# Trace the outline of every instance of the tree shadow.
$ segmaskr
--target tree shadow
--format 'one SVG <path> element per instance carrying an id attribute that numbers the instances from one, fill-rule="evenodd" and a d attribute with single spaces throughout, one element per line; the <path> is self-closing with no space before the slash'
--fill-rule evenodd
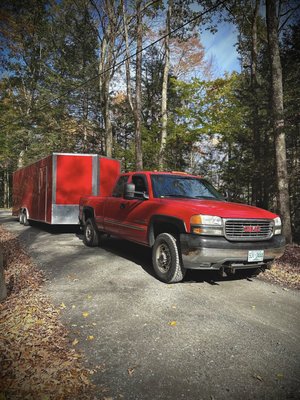
<path id="1" fill-rule="evenodd" d="M 93 250 L 100 251 L 102 249 L 114 255 L 130 261 L 143 269 L 148 274 L 154 278 L 157 279 L 152 266 L 152 259 L 151 248 L 122 239 L 115 237 L 110 237 L 104 234 L 101 238 L 100 248 Z M 35 238 L 44 232 L 52 235 L 69 234 L 73 234 L 81 241 L 83 241 L 83 234 L 80 225 L 51 225 L 44 223 L 33 221 L 31 221 L 31 226 L 25 230 L 18 233 L 18 238 L 22 241 L 28 242 L 28 237 L 30 243 L 34 242 Z M 223 282 L 248 279 L 248 281 L 253 282 L 248 271 L 236 272 L 236 274 L 224 277 L 219 274 L 218 271 L 208 270 L 188 270 L 182 283 L 207 283 L 211 285 L 218 285 Z M 10 216 L 5 216 L 5 222 L 13 222 L 17 223 L 16 217 Z M 78 257 L 78 251 L 74 251 L 74 258 Z M 69 257 L 73 260 L 73 255 Z"/>
<path id="2" fill-rule="evenodd" d="M 51 225 L 46 223 L 35 221 L 30 221 L 30 226 L 54 235 L 57 235 L 67 233 L 73 233 L 78 234 L 82 231 L 80 225 Z"/>
<path id="3" fill-rule="evenodd" d="M 53 225 L 43 222 L 36 221 L 32 220 L 29 221 L 29 226 L 33 228 L 39 229 L 40 231 L 44 231 L 51 234 L 72 233 L 80 233 L 81 229 L 80 225 Z M 10 215 L 12 214 L 7 215 L 7 211 L 0 210 L 0 215 L 3 220 L 4 223 L 14 223 L 19 224 L 18 219 L 18 217 L 14 216 Z M 20 232 L 21 236 L 22 232 Z"/>
<path id="4" fill-rule="evenodd" d="M 152 256 L 151 249 L 145 246 L 134 243 L 126 240 L 120 239 L 116 237 L 110 237 L 106 235 L 102 235 L 100 241 L 100 248 L 108 252 L 132 262 L 142 267 L 143 270 L 151 276 L 156 278 L 152 265 Z M 75 235 L 83 242 L 83 235 L 81 231 Z"/>

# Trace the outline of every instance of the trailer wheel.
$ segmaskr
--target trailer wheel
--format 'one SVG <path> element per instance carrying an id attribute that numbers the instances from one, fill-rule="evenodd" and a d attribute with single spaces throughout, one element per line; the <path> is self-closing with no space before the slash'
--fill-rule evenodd
<path id="1" fill-rule="evenodd" d="M 18 216 L 19 222 L 20 224 L 24 224 L 24 221 L 23 216 L 24 216 L 23 212 L 20 211 L 19 214 L 19 218 Z"/>
<path id="2" fill-rule="evenodd" d="M 24 226 L 29 226 L 30 224 L 30 222 L 27 217 L 27 213 L 26 210 L 24 210 L 23 215 L 23 222 Z"/>
<path id="3" fill-rule="evenodd" d="M 86 220 L 84 226 L 84 238 L 83 240 L 85 244 L 86 245 L 90 247 L 95 247 L 99 245 L 99 233 L 95 224 L 93 220 L 89 218 L 89 219 Z"/>
<path id="4" fill-rule="evenodd" d="M 155 241 L 152 252 L 152 256 L 153 266 L 156 274 L 161 281 L 168 283 L 172 283 L 179 282 L 185 277 L 186 270 L 183 266 L 176 240 L 174 236 L 168 233 L 163 233 L 158 235 Z"/>

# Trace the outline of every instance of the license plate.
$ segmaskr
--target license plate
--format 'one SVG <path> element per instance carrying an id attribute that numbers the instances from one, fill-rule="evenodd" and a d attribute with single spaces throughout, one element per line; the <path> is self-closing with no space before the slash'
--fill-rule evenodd
<path id="1" fill-rule="evenodd" d="M 252 251 L 248 251 L 248 262 L 250 262 L 263 261 L 264 257 L 264 250 L 250 250 Z"/>

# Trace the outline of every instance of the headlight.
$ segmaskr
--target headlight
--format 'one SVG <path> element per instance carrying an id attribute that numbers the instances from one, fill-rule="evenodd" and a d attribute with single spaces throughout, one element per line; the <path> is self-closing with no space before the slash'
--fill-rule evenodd
<path id="1" fill-rule="evenodd" d="M 218 217 L 219 216 L 203 215 L 195 215 L 190 218 L 191 231 L 192 233 L 206 235 L 216 235 L 220 236 L 223 235 L 223 223 L 222 218 Z"/>
<path id="2" fill-rule="evenodd" d="M 277 218 L 273 219 L 274 223 L 274 235 L 278 235 L 281 234 L 282 229 L 280 228 L 282 227 L 281 218 L 279 217 L 275 217 Z"/>

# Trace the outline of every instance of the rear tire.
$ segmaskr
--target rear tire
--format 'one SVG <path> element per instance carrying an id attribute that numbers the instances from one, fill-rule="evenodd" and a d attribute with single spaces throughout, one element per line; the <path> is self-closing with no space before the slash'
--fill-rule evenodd
<path id="1" fill-rule="evenodd" d="M 84 225 L 84 238 L 83 240 L 85 245 L 89 247 L 95 247 L 99 245 L 99 233 L 95 224 L 93 220 L 89 218 L 90 219 L 87 219 Z"/>
<path id="2" fill-rule="evenodd" d="M 18 216 L 19 222 L 20 224 L 24 224 L 24 218 L 23 220 L 24 213 L 20 211 L 19 214 L 19 218 Z"/>
<path id="3" fill-rule="evenodd" d="M 23 222 L 24 226 L 29 226 L 30 224 L 30 222 L 27 217 L 27 214 L 26 209 L 23 213 Z"/>
<path id="4" fill-rule="evenodd" d="M 163 233 L 158 235 L 155 241 L 152 252 L 152 259 L 154 270 L 156 274 L 160 280 L 166 283 L 173 283 L 180 282 L 184 278 L 186 271 L 182 264 L 181 256 L 180 255 L 175 237 L 171 234 L 167 233 Z"/>

